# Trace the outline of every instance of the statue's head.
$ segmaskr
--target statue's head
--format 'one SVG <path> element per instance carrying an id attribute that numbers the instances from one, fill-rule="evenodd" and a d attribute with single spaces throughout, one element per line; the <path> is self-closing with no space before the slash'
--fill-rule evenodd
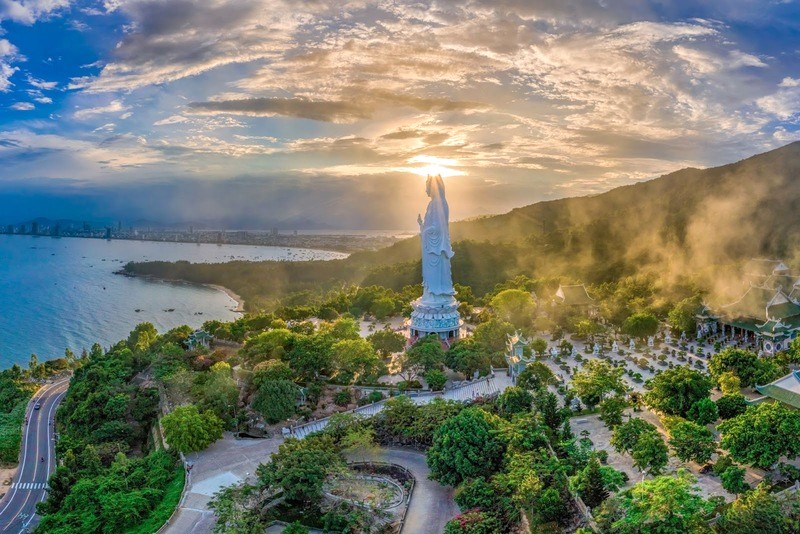
<path id="1" fill-rule="evenodd" d="M 428 174 L 426 182 L 426 192 L 428 196 L 432 198 L 437 197 L 443 196 L 444 190 L 444 184 L 441 175 L 432 176 Z"/>

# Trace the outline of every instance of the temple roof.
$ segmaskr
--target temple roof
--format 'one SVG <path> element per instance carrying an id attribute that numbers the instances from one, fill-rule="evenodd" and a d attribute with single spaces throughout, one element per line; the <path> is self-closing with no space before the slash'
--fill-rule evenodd
<path id="1" fill-rule="evenodd" d="M 761 259 L 750 259 L 745 265 L 743 269 L 744 274 L 750 276 L 757 276 L 768 277 L 774 274 L 789 274 L 789 269 L 781 260 Z"/>
<path id="2" fill-rule="evenodd" d="M 797 370 L 770 383 L 763 386 L 756 386 L 756 390 L 768 397 L 779 401 L 792 407 L 800 409 L 800 375 Z"/>
<path id="3" fill-rule="evenodd" d="M 775 274 L 768 277 L 765 281 L 763 285 L 773 289 L 783 289 L 788 294 L 793 291 L 799 279 L 789 274 Z"/>
<path id="4" fill-rule="evenodd" d="M 555 295 L 557 301 L 564 305 L 571 306 L 586 306 L 594 304 L 594 299 L 589 296 L 587 291 L 583 283 L 578 285 L 560 285 Z"/>
<path id="5" fill-rule="evenodd" d="M 507 340 L 508 344 L 513 345 L 521 344 L 522 345 L 528 345 L 530 341 L 517 331 L 513 334 L 507 334 Z"/>
<path id="6" fill-rule="evenodd" d="M 731 319 L 753 319 L 763 321 L 767 321 L 775 319 L 784 319 L 800 315 L 800 306 L 793 303 L 782 289 L 775 289 L 759 286 L 751 286 L 739 300 L 724 306 L 719 310 L 721 314 Z"/>

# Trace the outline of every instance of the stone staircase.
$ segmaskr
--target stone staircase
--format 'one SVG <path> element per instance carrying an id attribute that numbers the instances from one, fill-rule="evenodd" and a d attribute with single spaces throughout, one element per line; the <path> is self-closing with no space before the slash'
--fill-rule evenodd
<path id="1" fill-rule="evenodd" d="M 429 392 L 410 395 L 409 397 L 416 405 L 423 405 L 431 402 L 436 398 L 466 403 L 474 401 L 477 397 L 489 397 L 499 394 L 512 384 L 511 379 L 502 373 L 463 384 L 442 392 Z M 300 440 L 313 433 L 323 430 L 327 425 L 330 418 L 325 418 L 290 428 L 284 428 L 284 437 L 294 437 Z M 387 399 L 375 403 L 359 407 L 344 413 L 352 413 L 367 417 L 373 416 L 381 412 Z"/>

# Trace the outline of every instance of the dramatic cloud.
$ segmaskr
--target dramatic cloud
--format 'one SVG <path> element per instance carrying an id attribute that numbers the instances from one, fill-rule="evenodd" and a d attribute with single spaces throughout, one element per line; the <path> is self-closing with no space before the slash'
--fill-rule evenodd
<path id="1" fill-rule="evenodd" d="M 408 107 L 421 111 L 447 111 L 481 109 L 487 106 L 472 102 L 459 102 L 441 98 L 422 98 L 406 95 L 400 95 L 379 91 L 364 93 L 355 90 L 350 92 L 353 101 L 316 101 L 300 98 L 289 99 L 285 98 L 257 98 L 189 103 L 190 110 L 199 113 L 226 113 L 256 116 L 269 116 L 280 115 L 329 122 L 348 123 L 371 118 L 380 107 L 400 106 Z"/>
<path id="2" fill-rule="evenodd" d="M 441 170 L 476 199 L 460 196 L 463 216 L 500 211 L 541 199 L 598 192 L 685 167 L 729 162 L 798 139 L 800 99 L 796 26 L 800 11 L 796 3 L 731 0 L 700 3 L 681 0 L 416 0 L 161 0 L 50 1 L 0 0 L 0 107 L 9 110 L 6 130 L 24 129 L 32 153 L 0 152 L 0 162 L 22 179 L 79 176 L 85 182 L 118 184 L 150 179 L 224 182 L 234 176 L 261 177 L 266 192 L 281 190 L 280 210 L 303 200 L 308 191 L 299 186 L 292 197 L 290 180 L 277 185 L 277 177 L 334 182 L 355 192 L 381 190 L 387 184 L 415 184 L 416 174 Z M 78 41 L 67 66 L 53 50 L 17 50 L 16 23 L 31 24 L 70 13 L 52 42 L 70 42 L 87 24 L 97 35 L 86 50 Z M 9 108 L 34 103 L 28 113 L 12 113 Z M 38 146 L 44 139 L 71 149 Z M 331 214 L 318 209 L 314 216 L 329 218 Z"/>

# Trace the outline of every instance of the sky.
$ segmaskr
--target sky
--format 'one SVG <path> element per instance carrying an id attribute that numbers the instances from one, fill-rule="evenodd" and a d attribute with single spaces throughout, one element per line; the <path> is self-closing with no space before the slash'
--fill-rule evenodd
<path id="1" fill-rule="evenodd" d="M 35 217 L 173 222 L 235 227 L 410 228 L 425 205 L 424 174 L 441 171 L 446 180 L 453 219 L 501 212 L 541 200 L 597 193 L 690 166 L 705 167 L 735 161 L 800 139 L 800 5 L 792 0 L 463 0 L 419 1 L 227 0 L 0 0 L 0 223 L 12 223 Z"/>

